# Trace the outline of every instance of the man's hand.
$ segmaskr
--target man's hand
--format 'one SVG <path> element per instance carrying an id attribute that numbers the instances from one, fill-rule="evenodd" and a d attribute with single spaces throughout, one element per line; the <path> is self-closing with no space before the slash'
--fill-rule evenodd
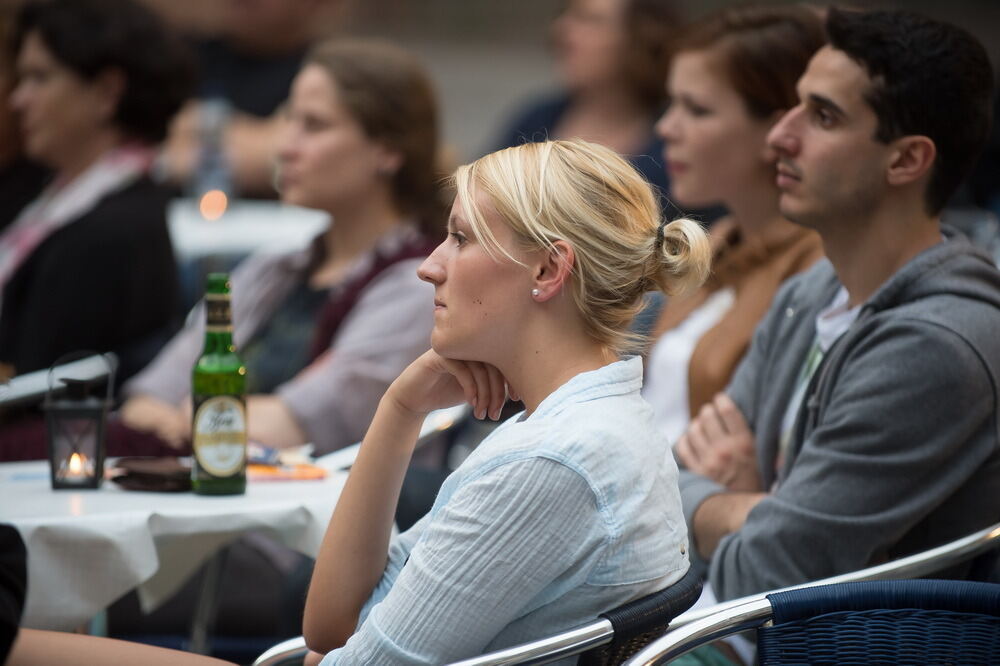
<path id="1" fill-rule="evenodd" d="M 720 483 L 731 491 L 758 492 L 762 490 L 757 464 L 754 437 L 739 409 L 726 394 L 719 392 L 711 402 L 704 405 L 677 443 L 676 453 L 687 469 Z"/>

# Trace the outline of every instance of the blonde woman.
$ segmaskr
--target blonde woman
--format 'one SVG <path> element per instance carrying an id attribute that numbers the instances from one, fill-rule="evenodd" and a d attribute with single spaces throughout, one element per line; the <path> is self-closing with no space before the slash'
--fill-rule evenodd
<path id="1" fill-rule="evenodd" d="M 671 585 L 686 574 L 688 542 L 677 489 L 677 469 L 665 441 L 654 428 L 651 408 L 641 399 L 642 360 L 622 355 L 632 342 L 627 329 L 647 290 L 683 291 L 700 285 L 708 270 L 709 245 L 699 225 L 684 219 L 662 224 L 650 185 L 611 149 L 580 141 L 528 144 L 494 153 L 456 171 L 457 196 L 448 221 L 449 237 L 420 265 L 419 276 L 435 287 L 432 346 L 392 383 L 379 405 L 326 533 L 309 591 L 303 630 L 315 664 L 445 663 L 566 629 L 607 609 Z M 433 409 L 468 401 L 479 417 L 497 418 L 507 395 L 519 396 L 527 409 L 497 428 L 445 483 L 431 512 L 398 538 L 390 536 L 396 499 L 423 417 Z M 145 648 L 88 639 L 105 647 L 104 657 Z M 53 650 L 32 631 L 22 646 Z"/>
<path id="2" fill-rule="evenodd" d="M 391 385 L 378 409 L 327 532 L 307 598 L 304 631 L 310 649 L 327 654 L 321 663 L 442 663 L 525 641 L 571 626 L 599 612 L 673 584 L 688 570 L 687 541 L 676 491 L 676 466 L 653 426 L 651 410 L 640 396 L 642 360 L 622 355 L 631 340 L 626 332 L 645 292 L 657 288 L 677 292 L 700 284 L 708 271 L 708 244 L 699 226 L 683 219 L 663 225 L 650 187 L 634 169 L 609 149 L 581 141 L 557 141 L 506 148 L 456 171 L 457 196 L 448 222 L 449 238 L 423 263 L 418 274 L 435 287 L 433 346 Z M 497 417 L 507 394 L 519 396 L 527 408 L 494 431 L 446 482 L 429 514 L 397 539 L 389 539 L 396 498 L 423 416 L 433 409 L 468 401 L 479 416 Z"/>

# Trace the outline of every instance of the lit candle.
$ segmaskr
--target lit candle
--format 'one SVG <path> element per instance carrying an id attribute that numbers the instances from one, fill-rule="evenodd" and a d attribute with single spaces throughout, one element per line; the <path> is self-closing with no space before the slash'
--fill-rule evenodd
<path id="1" fill-rule="evenodd" d="M 74 452 L 63 466 L 63 470 L 62 479 L 69 481 L 80 482 L 88 480 L 93 474 L 93 462 L 84 454 L 78 452 Z"/>

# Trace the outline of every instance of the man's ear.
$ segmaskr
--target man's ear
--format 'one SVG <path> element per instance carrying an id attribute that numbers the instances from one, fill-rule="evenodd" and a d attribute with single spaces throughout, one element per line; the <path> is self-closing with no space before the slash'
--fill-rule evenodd
<path id="1" fill-rule="evenodd" d="M 936 146 L 931 138 L 921 135 L 908 135 L 895 140 L 893 143 L 888 166 L 887 181 L 890 185 L 904 185 L 919 180 L 931 171 L 936 157 Z"/>
<path id="2" fill-rule="evenodd" d="M 575 262 L 575 254 L 571 245 L 563 240 L 556 240 L 551 249 L 541 251 L 539 261 L 535 264 L 534 273 L 534 289 L 537 290 L 537 296 L 533 294 L 536 301 L 541 302 L 547 301 L 560 293 L 564 285 L 569 281 Z"/>

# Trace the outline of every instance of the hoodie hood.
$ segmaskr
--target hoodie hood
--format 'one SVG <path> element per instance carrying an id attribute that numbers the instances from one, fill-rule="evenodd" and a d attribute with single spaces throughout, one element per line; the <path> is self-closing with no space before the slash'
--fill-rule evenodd
<path id="1" fill-rule="evenodd" d="M 1000 308 L 1000 273 L 988 254 L 973 246 L 966 236 L 951 227 L 941 226 L 945 240 L 917 255 L 877 290 L 865 304 L 860 316 L 872 314 L 904 304 L 940 295 L 971 299 Z"/>

